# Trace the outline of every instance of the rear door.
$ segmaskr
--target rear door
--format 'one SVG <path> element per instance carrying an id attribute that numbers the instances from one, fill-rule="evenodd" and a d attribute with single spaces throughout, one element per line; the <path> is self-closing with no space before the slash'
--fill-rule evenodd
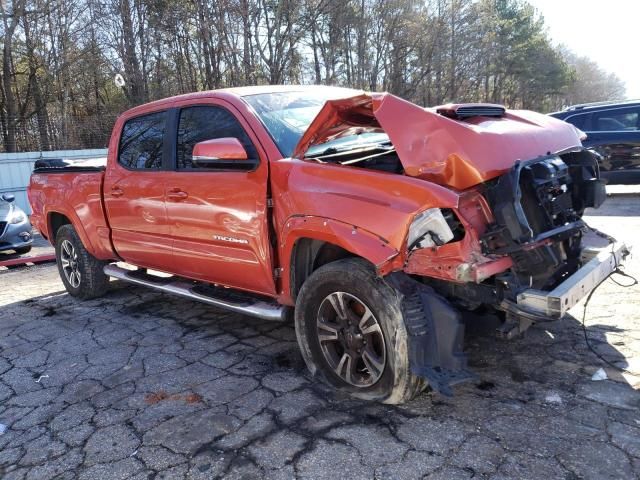
<path id="1" fill-rule="evenodd" d="M 168 110 L 146 114 L 125 121 L 120 137 L 116 161 L 109 164 L 105 174 L 103 194 L 114 247 L 117 252 L 125 261 L 140 266 L 166 270 L 172 266 L 170 242 L 170 227 L 168 223 L 165 205 L 165 185 L 166 161 L 164 153 L 165 135 L 167 128 Z"/>
<path id="2" fill-rule="evenodd" d="M 601 169 L 604 177 L 615 183 L 631 183 L 640 181 L 640 106 L 632 107 L 619 107 L 588 113 L 578 114 L 570 117 L 566 120 L 587 133 L 587 139 L 584 143 L 587 147 L 595 149 L 603 158 Z"/>
<path id="3" fill-rule="evenodd" d="M 175 170 L 167 175 L 166 189 L 168 218 L 173 245 L 173 272 L 191 278 L 270 295 L 275 293 L 267 210 L 268 162 L 249 126 L 231 106 L 215 99 L 208 99 L 206 104 L 186 105 L 176 112 Z M 227 137 L 238 138 L 247 152 L 249 158 L 259 160 L 255 167 L 197 167 L 192 162 L 192 152 L 195 144 L 202 141 Z"/>

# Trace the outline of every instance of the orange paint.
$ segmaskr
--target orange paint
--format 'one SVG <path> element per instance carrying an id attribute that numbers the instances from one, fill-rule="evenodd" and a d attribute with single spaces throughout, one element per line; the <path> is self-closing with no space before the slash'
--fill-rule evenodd
<path id="1" fill-rule="evenodd" d="M 63 214 L 71 221 L 89 252 L 103 260 L 123 260 L 186 277 L 276 297 L 282 304 L 293 304 L 290 281 L 291 254 L 297 241 L 304 238 L 330 242 L 373 263 L 381 276 L 395 270 L 453 281 L 478 281 L 510 268 L 511 258 L 482 256 L 478 239 L 493 220 L 491 211 L 476 186 L 506 172 L 515 162 L 581 145 L 577 131 L 566 123 L 532 112 L 509 111 L 501 118 L 476 117 L 460 122 L 388 94 L 357 94 L 345 97 L 345 90 L 336 90 L 336 99 L 327 102 L 300 140 L 292 158 L 283 158 L 271 136 L 242 95 L 305 90 L 305 87 L 264 87 L 193 93 L 153 102 L 127 111 L 115 121 L 105 173 L 33 174 L 29 191 L 34 225 L 51 240 L 51 213 Z M 224 107 L 240 124 L 258 153 L 256 167 L 249 171 L 179 170 L 173 167 L 162 170 L 128 170 L 118 163 L 117 155 L 123 123 L 134 117 L 158 111 L 172 112 L 194 105 Z M 303 159 L 309 147 L 353 132 L 387 132 L 406 173 L 402 175 Z M 431 249 L 407 250 L 407 231 L 416 214 L 433 207 L 453 209 L 467 232 L 462 240 Z M 193 155 L 245 161 L 247 153 L 238 140 L 225 138 L 199 143 Z"/>

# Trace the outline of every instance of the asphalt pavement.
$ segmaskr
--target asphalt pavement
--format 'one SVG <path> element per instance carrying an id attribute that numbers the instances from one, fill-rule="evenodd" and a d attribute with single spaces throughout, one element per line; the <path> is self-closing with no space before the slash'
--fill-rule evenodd
<path id="1" fill-rule="evenodd" d="M 624 288 L 607 279 L 592 297 L 586 312 L 586 332 L 592 349 L 626 373 L 604 363 L 585 343 L 581 303 L 562 321 L 534 325 L 524 337 L 511 341 L 496 340 L 490 329 L 472 325 L 465 341 L 469 362 L 479 381 L 457 387 L 451 399 L 428 391 L 404 406 L 390 406 L 354 400 L 330 391 L 309 377 L 297 348 L 292 325 L 260 321 L 115 281 L 106 297 L 81 303 L 65 293 L 54 264 L 14 268 L 0 272 L 0 479 L 105 479 L 215 478 L 406 479 L 632 479 L 640 475 L 640 287 Z M 640 195 L 612 196 L 601 210 L 589 213 L 586 221 L 640 249 Z M 640 262 L 636 258 L 626 262 L 626 271 L 640 278 Z M 603 367 L 606 380 L 591 379 Z"/>

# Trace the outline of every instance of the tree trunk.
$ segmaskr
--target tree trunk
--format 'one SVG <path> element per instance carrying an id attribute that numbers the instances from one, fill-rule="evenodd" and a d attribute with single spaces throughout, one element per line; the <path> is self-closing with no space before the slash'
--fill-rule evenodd
<path id="1" fill-rule="evenodd" d="M 18 20 L 22 16 L 22 12 L 24 8 L 24 2 L 15 2 L 11 16 L 4 8 L 4 2 L 0 2 L 0 12 L 3 18 L 4 32 L 3 58 L 2 65 L 2 78 L 5 97 L 6 119 L 6 125 L 7 131 L 5 147 L 6 152 L 15 152 L 17 147 L 16 142 L 17 113 L 18 109 L 16 98 L 13 91 L 12 51 L 13 35 L 18 24 Z M 10 16 L 12 21 L 7 21 Z"/>
<path id="2" fill-rule="evenodd" d="M 122 21 L 123 37 L 123 60 L 126 79 L 128 84 L 126 91 L 131 102 L 136 105 L 145 103 L 146 99 L 145 97 L 143 77 L 135 49 L 136 43 L 133 27 L 131 6 L 129 0 L 122 0 L 120 6 L 120 13 Z"/>
<path id="3" fill-rule="evenodd" d="M 29 75 L 32 82 L 34 103 L 38 127 L 40 146 L 40 150 L 44 151 L 48 151 L 50 147 L 47 127 L 48 123 L 48 116 L 46 103 L 44 100 L 38 76 L 38 65 L 30 27 L 29 20 L 25 14 L 24 23 L 24 27 L 25 43 L 27 51 L 29 70 Z"/>

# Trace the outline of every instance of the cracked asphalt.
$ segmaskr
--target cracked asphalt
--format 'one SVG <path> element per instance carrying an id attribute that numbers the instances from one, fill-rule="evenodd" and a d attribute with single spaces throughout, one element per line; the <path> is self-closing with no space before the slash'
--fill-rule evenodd
<path id="1" fill-rule="evenodd" d="M 622 288 L 608 280 L 593 295 L 586 314 L 586 331 L 593 348 L 611 363 L 627 369 L 626 374 L 604 364 L 586 345 L 581 323 L 581 304 L 563 321 L 535 325 L 524 337 L 510 342 L 493 339 L 490 326 L 471 325 L 465 342 L 471 368 L 478 374 L 479 382 L 456 387 L 455 397 L 448 398 L 427 391 L 405 406 L 390 406 L 353 400 L 336 394 L 309 378 L 299 353 L 291 325 L 263 322 L 117 282 L 103 299 L 79 302 L 66 295 L 53 264 L 0 271 L 0 425 L 0 477 L 4 479 L 244 478 L 387 479 L 633 479 L 640 475 L 640 287 Z M 587 218 L 592 225 L 640 247 L 640 196 L 612 197 L 598 215 Z M 591 375 L 603 366 L 609 379 L 592 382 Z M 640 277 L 640 262 L 627 262 L 626 271 Z"/>

